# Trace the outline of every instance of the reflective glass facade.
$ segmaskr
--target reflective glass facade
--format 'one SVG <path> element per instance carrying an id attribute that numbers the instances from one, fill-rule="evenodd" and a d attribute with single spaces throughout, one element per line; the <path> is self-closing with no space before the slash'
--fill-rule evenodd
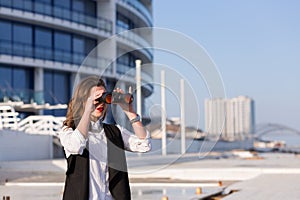
<path id="1" fill-rule="evenodd" d="M 96 45 L 96 40 L 76 34 L 61 31 L 40 26 L 33 25 L 7 20 L 0 20 L 0 28 L 1 32 L 0 37 L 0 54 L 5 55 L 9 55 L 55 61 L 80 65 L 86 56 Z M 35 102 L 39 104 L 45 103 L 54 104 L 65 104 L 69 101 L 70 95 L 70 73 L 45 70 L 44 75 L 44 91 L 34 91 L 34 67 L 28 67 L 5 65 L 0 65 L 0 101 L 9 101 L 7 100 L 17 101 L 21 100 L 25 103 Z M 65 115 L 65 110 L 57 110 L 53 111 L 45 111 L 44 114 Z"/>
<path id="2" fill-rule="evenodd" d="M 2 29 L 4 34 L 0 34 L 0 53 L 5 54 L 49 60 L 57 61 L 66 63 L 79 64 L 79 66 L 82 62 L 84 57 L 96 46 L 97 41 L 91 38 L 85 37 L 81 35 L 70 33 L 48 28 L 5 20 L 0 20 L 0 28 L 2 33 Z"/>
<path id="3" fill-rule="evenodd" d="M 70 77 L 68 73 L 63 72 L 59 72 L 52 70 L 45 70 L 44 73 L 44 79 L 43 77 L 44 82 L 44 86 L 45 90 L 44 95 L 45 102 L 52 104 L 63 104 L 68 102 L 70 98 L 70 89 L 71 91 L 70 84 Z M 65 111 L 63 110 L 46 110 L 45 109 L 44 114 L 48 114 L 52 115 L 61 116 L 65 115 Z"/>
<path id="4" fill-rule="evenodd" d="M 122 56 L 118 56 L 117 61 L 117 72 L 120 74 L 124 74 L 130 70 L 136 69 L 135 68 L 135 61 L 137 58 L 136 56 L 131 53 L 130 52 L 125 54 L 121 55 L 122 50 L 120 49 L 118 49 L 118 54 Z"/>
<path id="5" fill-rule="evenodd" d="M 106 32 L 112 32 L 112 27 L 111 21 L 100 17 L 96 17 L 96 1 L 90 0 L 0 0 L 0 6 L 4 7 L 11 8 L 43 15 L 70 21 L 101 29 Z M 96 22 L 101 21 L 101 24 Z"/>
<path id="6" fill-rule="evenodd" d="M 25 68 L 0 64 L 0 101 L 5 101 L 9 100 L 14 101 L 19 101 L 21 100 L 29 104 L 33 97 L 33 85 L 34 87 L 33 78 L 33 69 L 31 68 Z"/>

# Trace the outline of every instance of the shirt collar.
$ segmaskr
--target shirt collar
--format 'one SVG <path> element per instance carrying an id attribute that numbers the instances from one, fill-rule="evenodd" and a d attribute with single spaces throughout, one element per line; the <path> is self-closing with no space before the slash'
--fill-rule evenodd
<path id="1" fill-rule="evenodd" d="M 95 122 L 91 121 L 91 130 L 94 131 L 98 131 L 102 129 L 103 127 L 102 121 L 100 118 L 99 120 Z"/>

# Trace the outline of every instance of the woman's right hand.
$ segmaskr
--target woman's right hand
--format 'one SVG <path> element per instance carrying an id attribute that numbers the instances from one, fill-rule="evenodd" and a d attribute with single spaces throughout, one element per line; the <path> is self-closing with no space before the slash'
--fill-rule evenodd
<path id="1" fill-rule="evenodd" d="M 85 112 L 90 113 L 88 114 L 92 113 L 95 108 L 95 104 L 94 103 L 95 97 L 91 96 L 87 98 L 85 106 Z"/>
<path id="2" fill-rule="evenodd" d="M 85 111 L 89 113 L 89 114 L 93 112 L 94 111 L 97 104 L 98 103 L 100 102 L 94 101 L 98 98 L 102 96 L 102 93 L 100 91 L 96 91 L 96 88 L 92 88 L 91 91 L 91 96 L 87 98 L 87 100 L 85 106 Z"/>

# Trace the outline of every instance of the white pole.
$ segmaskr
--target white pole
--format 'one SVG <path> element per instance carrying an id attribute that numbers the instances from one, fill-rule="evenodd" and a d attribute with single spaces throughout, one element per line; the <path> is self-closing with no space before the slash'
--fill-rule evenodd
<path id="1" fill-rule="evenodd" d="M 181 102 L 181 106 L 180 104 L 181 112 L 181 154 L 184 154 L 185 152 L 186 145 L 185 130 L 185 102 L 184 85 L 184 81 L 182 78 L 180 81 L 180 86 Z"/>
<path id="2" fill-rule="evenodd" d="M 136 96 L 137 100 L 136 98 L 137 108 L 137 113 L 142 119 L 142 105 L 141 88 L 141 60 L 137 59 L 135 62 L 136 66 Z M 138 156 L 141 156 L 141 153 L 138 153 Z"/>
<path id="3" fill-rule="evenodd" d="M 163 69 L 161 72 L 161 116 L 162 140 L 162 155 L 167 155 L 166 140 L 167 139 L 166 134 L 166 106 L 165 89 L 165 72 Z"/>
<path id="4" fill-rule="evenodd" d="M 136 91 L 137 89 L 136 94 L 136 95 L 137 101 L 136 99 L 137 107 L 137 114 L 139 114 L 142 118 L 142 113 L 141 96 L 141 59 L 140 61 L 139 59 L 135 61 L 136 65 Z"/>

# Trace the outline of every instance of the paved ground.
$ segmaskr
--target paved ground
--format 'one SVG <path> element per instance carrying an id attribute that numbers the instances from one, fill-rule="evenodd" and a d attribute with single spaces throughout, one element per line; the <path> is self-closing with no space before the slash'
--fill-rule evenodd
<path id="1" fill-rule="evenodd" d="M 178 158 L 177 154 L 164 157 L 158 156 L 128 157 L 129 174 L 131 181 L 132 193 L 133 199 L 160 199 L 164 196 L 168 196 L 169 200 L 182 199 L 201 199 L 208 195 L 219 193 L 223 193 L 224 199 L 228 200 L 243 199 L 300 199 L 300 158 L 293 154 L 268 153 L 254 159 L 244 159 L 216 154 L 212 154 L 205 159 L 199 159 L 198 154 L 191 154 Z M 3 196 L 10 196 L 12 200 L 24 200 L 28 199 L 43 200 L 61 199 L 63 187 L 65 168 L 66 164 L 64 159 L 59 160 L 27 161 L 4 162 L 0 162 L 0 198 Z M 201 187 L 203 193 L 200 195 L 195 195 L 197 187 Z M 222 186 L 218 185 L 222 182 Z"/>
<path id="2" fill-rule="evenodd" d="M 266 199 L 276 199 L 280 200 L 285 199 L 300 199 L 300 174 L 262 174 L 262 175 L 247 181 L 240 182 L 233 184 L 227 188 L 226 187 L 225 193 L 229 193 L 233 191 L 236 191 L 224 198 L 224 200 L 238 200 L 245 199 L 249 200 Z"/>

